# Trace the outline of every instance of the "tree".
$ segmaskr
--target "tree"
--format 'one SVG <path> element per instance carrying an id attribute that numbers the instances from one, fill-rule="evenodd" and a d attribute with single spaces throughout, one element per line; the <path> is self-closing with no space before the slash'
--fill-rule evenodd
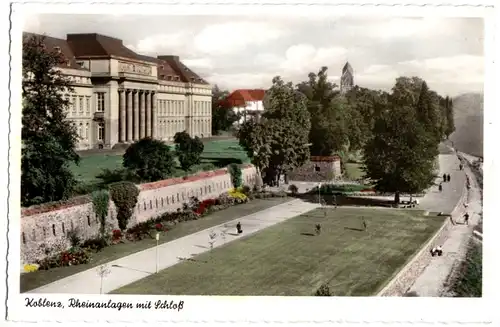
<path id="1" fill-rule="evenodd" d="M 177 156 L 182 169 L 187 172 L 193 165 L 198 165 L 201 161 L 201 155 L 204 150 L 204 146 L 201 140 L 196 136 L 193 138 L 185 131 L 182 132 L 179 132 L 174 135 L 174 140 L 176 151 Z"/>
<path id="2" fill-rule="evenodd" d="M 436 145 L 441 141 L 443 134 L 442 127 L 442 121 L 441 114 L 439 106 L 439 96 L 428 88 L 427 83 L 424 81 L 422 81 L 419 97 L 416 105 L 417 119 L 422 123 L 426 130 L 436 141 Z"/>
<path id="3" fill-rule="evenodd" d="M 123 156 L 123 166 L 143 181 L 147 181 L 151 182 L 164 179 L 171 175 L 175 166 L 174 155 L 170 150 L 169 146 L 159 140 L 153 139 L 148 137 L 138 141 L 129 146 Z"/>
<path id="4" fill-rule="evenodd" d="M 399 203 L 399 197 L 401 192 L 416 193 L 422 191 L 433 184 L 435 176 L 435 159 L 438 153 L 434 138 L 429 134 L 423 125 L 418 119 L 417 113 L 412 106 L 402 106 L 391 104 L 390 110 L 385 112 L 376 120 L 373 132 L 373 138 L 369 140 L 364 149 L 365 174 L 373 181 L 376 190 L 383 192 L 395 192 L 395 203 Z"/>
<path id="5" fill-rule="evenodd" d="M 75 127 L 66 119 L 66 110 L 70 102 L 64 99 L 63 94 L 73 92 L 69 79 L 63 76 L 58 66 L 62 65 L 66 60 L 61 53 L 49 52 L 44 45 L 44 37 L 36 36 L 24 37 L 23 43 L 22 92 L 23 102 L 22 121 L 21 198 L 22 205 L 29 205 L 64 199 L 71 195 L 76 181 L 69 167 L 69 163 L 79 163 L 79 156 L 75 149 L 78 138 Z"/>
<path id="6" fill-rule="evenodd" d="M 309 113 L 306 106 L 306 99 L 302 93 L 296 91 L 291 83 L 284 83 L 280 77 L 275 77 L 271 88 L 267 93 L 264 103 L 265 110 L 260 122 L 250 122 L 243 124 L 242 129 L 239 134 L 240 144 L 265 173 L 266 181 L 278 181 L 280 176 L 299 166 L 303 165 L 309 158 L 308 136 L 311 125 Z"/>
<path id="7" fill-rule="evenodd" d="M 225 90 L 220 90 L 216 84 L 212 91 L 212 135 L 218 135 L 222 131 L 228 131 L 233 125 L 236 122 L 240 119 L 240 115 L 234 112 L 229 104 L 226 100 L 229 92 Z"/>
<path id="8" fill-rule="evenodd" d="M 447 139 L 448 139 L 451 134 L 455 131 L 454 117 L 454 113 L 453 102 L 451 98 L 447 97 L 446 96 L 445 103 L 445 112 L 444 114 L 446 118 L 445 120 L 446 122 L 444 133 Z"/>

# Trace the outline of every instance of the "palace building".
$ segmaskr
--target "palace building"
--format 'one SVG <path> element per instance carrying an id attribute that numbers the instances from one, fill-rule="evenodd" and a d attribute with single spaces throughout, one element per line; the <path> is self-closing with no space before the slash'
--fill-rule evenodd
<path id="1" fill-rule="evenodd" d="M 187 131 L 190 135 L 203 138 L 211 136 L 211 113 L 212 89 L 210 84 L 182 63 L 178 56 L 162 55 L 155 58 L 138 54 L 123 45 L 122 40 L 99 34 L 68 34 L 66 40 L 44 36 L 44 44 L 47 50 L 60 52 L 67 61 L 60 68 L 71 81 L 74 92 L 64 95 L 72 103 L 67 110 L 67 119 L 71 120 L 76 127 L 80 141 L 77 146 L 79 150 L 98 148 L 111 148 L 118 144 L 128 144 L 148 136 L 166 141 L 171 141 L 176 132 Z M 24 37 L 37 36 L 36 34 L 24 33 Z"/>

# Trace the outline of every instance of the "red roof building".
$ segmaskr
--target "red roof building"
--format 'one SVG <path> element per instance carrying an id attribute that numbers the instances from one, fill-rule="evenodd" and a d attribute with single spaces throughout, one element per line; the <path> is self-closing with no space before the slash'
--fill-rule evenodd
<path id="1" fill-rule="evenodd" d="M 244 122 L 253 117 L 256 118 L 264 111 L 264 107 L 263 102 L 265 95 L 265 90 L 261 89 L 238 89 L 229 94 L 226 100 L 231 108 L 237 113 L 241 114 L 240 124 Z"/>

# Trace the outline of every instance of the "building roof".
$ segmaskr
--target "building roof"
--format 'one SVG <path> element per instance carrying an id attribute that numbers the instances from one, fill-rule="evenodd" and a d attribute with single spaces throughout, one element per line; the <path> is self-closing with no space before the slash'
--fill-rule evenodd
<path id="1" fill-rule="evenodd" d="M 37 38 L 41 41 L 43 36 L 43 43 L 45 46 L 47 51 L 55 51 L 60 52 L 66 61 L 66 64 L 61 64 L 57 66 L 64 68 L 68 68 L 82 70 L 88 70 L 83 68 L 77 63 L 75 59 L 75 55 L 73 51 L 66 41 L 66 40 L 32 33 L 24 32 L 22 37 L 25 39 L 29 39 L 33 37 Z"/>
<path id="2" fill-rule="evenodd" d="M 259 101 L 263 101 L 265 94 L 265 90 L 261 89 L 238 89 L 229 94 L 226 99 L 233 107 L 240 106 L 245 106 L 246 102 Z"/>
<path id="3" fill-rule="evenodd" d="M 178 81 L 187 83 L 206 84 L 210 84 L 182 63 L 178 56 L 164 55 L 156 58 L 139 54 L 123 45 L 123 41 L 119 39 L 95 33 L 85 34 L 67 34 L 67 40 L 29 33 L 24 34 L 36 35 L 43 38 L 47 48 L 58 46 L 66 58 L 70 59 L 70 68 L 83 69 L 76 62 L 77 59 L 87 59 L 98 56 L 101 57 L 108 57 L 113 56 L 127 58 L 134 60 L 150 62 L 157 65 L 159 80 Z"/>

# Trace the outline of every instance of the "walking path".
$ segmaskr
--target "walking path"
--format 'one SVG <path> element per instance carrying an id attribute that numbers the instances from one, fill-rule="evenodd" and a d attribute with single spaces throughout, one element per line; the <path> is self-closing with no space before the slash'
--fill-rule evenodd
<path id="1" fill-rule="evenodd" d="M 467 195 L 468 208 L 463 207 L 460 211 L 460 216 L 453 217 L 454 221 L 459 222 L 448 232 L 448 236 L 442 245 L 443 251 L 443 256 L 439 257 L 434 257 L 431 262 L 417 279 L 409 291 L 414 292 L 423 297 L 437 297 L 443 295 L 445 284 L 450 274 L 453 270 L 464 258 L 466 254 L 468 244 L 473 232 L 473 227 L 479 222 L 482 211 L 482 204 L 480 192 L 476 179 L 468 166 L 464 170 L 469 175 L 471 182 L 471 187 Z M 468 225 L 463 225 L 463 215 L 467 210 L 470 216 Z"/>
<path id="2" fill-rule="evenodd" d="M 305 213 L 318 207 L 318 204 L 308 203 L 298 200 L 293 200 L 234 220 L 178 239 L 119 259 L 106 264 L 110 272 L 108 276 L 103 279 L 102 288 L 102 293 L 108 293 L 114 290 L 155 273 L 158 265 L 158 271 L 172 266 L 180 262 L 209 250 L 209 234 L 213 231 L 219 235 L 216 240 L 214 248 L 249 235 L 268 227 Z M 31 291 L 29 293 L 63 293 L 86 294 L 100 294 L 101 279 L 98 273 L 98 267 L 96 267 L 54 282 Z M 242 236 L 236 233 L 236 225 L 239 221 L 242 226 L 243 232 Z M 223 230 L 227 230 L 225 240 L 221 234 Z"/>

